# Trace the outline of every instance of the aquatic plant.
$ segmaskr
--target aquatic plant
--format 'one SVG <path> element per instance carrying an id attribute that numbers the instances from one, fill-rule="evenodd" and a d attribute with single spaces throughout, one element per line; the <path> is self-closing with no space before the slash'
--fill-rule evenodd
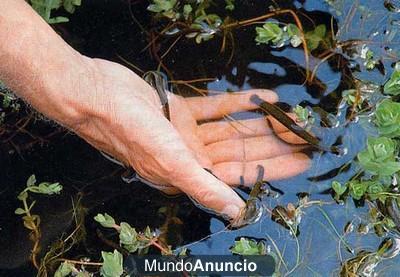
<path id="1" fill-rule="evenodd" d="M 400 94 L 400 70 L 396 69 L 392 74 L 389 80 L 385 83 L 384 88 L 384 93 L 390 95 L 396 95 Z"/>
<path id="2" fill-rule="evenodd" d="M 377 105 L 375 113 L 375 119 L 374 123 L 375 123 L 381 135 L 391 138 L 398 137 L 400 136 L 400 103 L 395 102 L 390 99 L 385 99 Z"/>
<path id="3" fill-rule="evenodd" d="M 360 164 L 364 170 L 374 175 L 385 176 L 390 176 L 399 171 L 400 169 L 400 163 L 396 159 L 396 142 L 390 138 L 381 136 L 376 138 L 372 137 L 368 138 L 367 145 L 367 149 L 366 149 L 358 154 L 357 157 Z"/>
<path id="4" fill-rule="evenodd" d="M 115 221 L 110 215 L 106 214 L 99 214 L 93 218 L 101 225 L 106 228 L 111 228 L 116 230 L 119 234 L 120 245 L 130 253 L 138 252 L 139 254 L 143 254 L 147 253 L 149 247 L 153 246 L 159 249 L 162 254 L 168 255 L 172 254 L 170 247 L 162 245 L 162 242 L 158 241 L 158 236 L 154 231 L 153 233 L 148 226 L 143 232 L 137 232 L 135 228 L 131 227 L 128 223 L 122 221 L 119 225 L 115 223 Z"/>
<path id="5" fill-rule="evenodd" d="M 97 214 L 93 219 L 105 228 L 116 230 L 119 238 L 119 246 L 122 247 L 118 250 L 116 249 L 112 252 L 101 252 L 102 261 L 100 262 L 81 261 L 65 259 L 61 259 L 64 261 L 59 266 L 55 274 L 56 277 L 64 277 L 72 274 L 73 276 L 81 274 L 83 276 L 90 276 L 91 273 L 83 267 L 78 267 L 83 265 L 99 267 L 100 275 L 104 277 L 115 277 L 122 276 L 125 272 L 123 266 L 123 254 L 126 255 L 137 252 L 137 254 L 142 255 L 147 254 L 149 247 L 155 247 L 160 250 L 161 254 L 166 255 L 173 255 L 174 253 L 171 249 L 171 247 L 166 245 L 161 241 L 159 239 L 159 234 L 151 231 L 147 226 L 143 232 L 137 232 L 135 228 L 131 227 L 129 223 L 123 222 L 117 224 L 114 218 L 106 213 L 102 214 Z M 186 249 L 184 247 L 179 255 L 185 254 Z"/>
<path id="6" fill-rule="evenodd" d="M 37 255 L 40 250 L 40 240 L 41 236 L 40 227 L 40 216 L 32 213 L 32 210 L 37 201 L 35 200 L 28 204 L 29 193 L 33 193 L 49 195 L 58 194 L 62 191 L 62 186 L 58 183 L 41 182 L 37 186 L 35 175 L 31 175 L 28 179 L 26 183 L 26 188 L 16 197 L 21 201 L 23 205 L 15 210 L 15 214 L 22 216 L 24 227 L 31 231 L 30 237 L 34 244 L 31 253 L 31 257 L 33 265 L 37 268 L 40 268 L 37 259 Z"/>
<path id="7" fill-rule="evenodd" d="M 257 35 L 255 41 L 259 44 L 269 44 L 275 47 L 281 47 L 286 45 L 289 43 L 294 47 L 300 46 L 302 42 L 301 37 L 301 32 L 296 25 L 291 23 L 285 24 L 278 22 L 272 22 L 270 21 L 265 23 L 262 27 L 256 27 L 256 31 Z M 307 46 L 310 51 L 315 50 L 319 45 L 325 38 L 326 34 L 326 29 L 325 25 L 319 25 L 315 27 L 315 29 L 304 33 L 305 41 L 306 39 Z"/>
<path id="8" fill-rule="evenodd" d="M 30 4 L 31 4 L 33 9 L 45 20 L 50 24 L 54 24 L 67 22 L 70 20 L 66 17 L 62 16 L 52 17 L 51 12 L 55 10 L 62 8 L 67 12 L 71 14 L 75 12 L 76 7 L 80 6 L 82 0 L 29 0 Z"/>
<path id="9" fill-rule="evenodd" d="M 230 248 L 230 250 L 232 254 L 243 255 L 266 255 L 268 251 L 266 246 L 264 242 L 262 241 L 258 241 L 258 242 L 252 239 L 241 237 L 240 239 L 235 241 L 234 245 Z"/>

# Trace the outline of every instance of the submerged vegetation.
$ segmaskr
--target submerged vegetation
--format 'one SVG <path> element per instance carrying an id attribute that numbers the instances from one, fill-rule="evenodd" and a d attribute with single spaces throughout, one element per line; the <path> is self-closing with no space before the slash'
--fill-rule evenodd
<path id="1" fill-rule="evenodd" d="M 49 195 L 58 194 L 62 191 L 62 186 L 58 183 L 53 183 L 43 182 L 37 185 L 36 184 L 36 179 L 35 175 L 31 175 L 27 181 L 25 189 L 21 192 L 19 194 L 17 198 L 22 202 L 23 206 L 15 210 L 15 214 L 22 216 L 23 223 L 24 227 L 31 231 L 30 238 L 34 244 L 31 253 L 31 259 L 34 266 L 38 269 L 39 265 L 37 260 L 37 256 L 40 250 L 40 240 L 41 236 L 40 225 L 40 216 L 32 213 L 32 210 L 35 205 L 36 201 L 35 200 L 28 204 L 29 193 L 33 193 Z"/>

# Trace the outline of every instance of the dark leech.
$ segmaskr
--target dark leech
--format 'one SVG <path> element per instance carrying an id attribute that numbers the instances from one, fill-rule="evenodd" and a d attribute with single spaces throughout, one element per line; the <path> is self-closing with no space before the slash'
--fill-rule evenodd
<path id="1" fill-rule="evenodd" d="M 321 145 L 321 141 L 316 137 L 311 134 L 301 127 L 283 111 L 278 107 L 274 105 L 262 100 L 258 95 L 252 95 L 250 99 L 253 103 L 257 104 L 262 110 L 272 116 L 287 128 L 301 138 L 308 142 L 312 146 L 320 150 L 329 152 L 337 154 L 341 153 L 340 149 L 336 146 L 330 146 L 332 147 Z"/>
<path id="2" fill-rule="evenodd" d="M 170 114 L 167 91 L 169 90 L 168 85 L 167 78 L 163 76 L 161 72 L 159 71 L 148 71 L 143 75 L 143 79 L 147 82 L 155 89 L 158 94 L 160 98 L 161 103 L 165 116 L 169 121 L 170 119 Z"/>
<path id="3" fill-rule="evenodd" d="M 245 208 L 241 212 L 238 218 L 234 220 L 231 224 L 231 228 L 237 228 L 245 226 L 256 222 L 260 219 L 262 215 L 264 210 L 260 200 L 260 196 L 266 192 L 263 187 L 264 185 L 263 179 L 264 175 L 264 167 L 258 165 L 257 167 L 258 173 L 257 180 L 249 195 L 249 198 L 247 199 Z M 242 180 L 242 175 L 241 178 Z"/>

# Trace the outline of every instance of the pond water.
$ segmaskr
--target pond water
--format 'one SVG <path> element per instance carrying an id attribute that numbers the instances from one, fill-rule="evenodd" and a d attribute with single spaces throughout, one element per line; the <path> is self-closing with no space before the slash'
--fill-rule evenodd
<path id="1" fill-rule="evenodd" d="M 347 151 L 342 155 L 313 151 L 312 156 L 312 167 L 304 174 L 288 179 L 270 183 L 284 193 L 278 197 L 263 197 L 262 203 L 266 208 L 265 214 L 258 222 L 236 230 L 227 230 L 224 221 L 199 209 L 185 196 L 169 198 L 140 183 L 125 184 L 120 177 L 124 170 L 105 159 L 99 152 L 71 134 L 59 135 L 43 146 L 37 145 L 27 150 L 17 151 L 9 145 L 0 145 L 1 184 L 0 193 L 0 276 L 31 276 L 36 272 L 29 263 L 29 255 L 32 245 L 20 219 L 13 213 L 19 202 L 15 197 L 24 187 L 27 178 L 34 173 L 38 180 L 56 181 L 65 185 L 62 194 L 54 197 L 37 197 L 36 213 L 41 215 L 42 245 L 44 249 L 64 233 L 68 233 L 73 225 L 72 204 L 80 197 L 85 212 L 86 240 L 73 248 L 67 256 L 73 258 L 86 256 L 98 259 L 99 251 L 112 249 L 98 235 L 98 224 L 91 219 L 98 213 L 107 212 L 119 221 L 125 221 L 140 230 L 148 225 L 153 228 L 165 227 L 166 213 L 169 219 L 166 239 L 175 249 L 186 245 L 193 254 L 230 254 L 229 248 L 239 236 L 264 240 L 274 253 L 279 249 L 284 261 L 280 267 L 283 274 L 290 272 L 295 276 L 322 276 L 339 274 L 341 262 L 353 257 L 360 250 L 375 251 L 384 239 L 371 231 L 363 235 L 354 231 L 344 236 L 344 228 L 349 221 L 357 225 L 368 220 L 368 205 L 357 207 L 351 199 L 341 205 L 334 202 L 329 190 L 333 180 L 345 182 L 358 172 L 357 166 L 352 162 L 358 152 L 364 148 L 367 135 L 362 119 L 351 123 L 346 122 L 346 107 L 339 109 L 341 91 L 352 87 L 355 78 L 383 84 L 391 73 L 399 51 L 398 21 L 400 17 L 396 12 L 389 12 L 381 1 L 278 1 L 279 7 L 295 9 L 306 28 L 322 24 L 339 32 L 336 41 L 359 40 L 368 41 L 368 45 L 381 59 L 385 74 L 376 69 L 369 71 L 359 69 L 362 61 L 340 52 L 318 67 L 314 84 L 304 84 L 304 53 L 302 48 L 285 47 L 273 48 L 255 43 L 253 26 L 236 30 L 234 47 L 227 47 L 224 53 L 220 53 L 221 39 L 216 39 L 197 45 L 185 39 L 178 41 L 163 61 L 175 80 L 188 80 L 211 77 L 213 81 L 196 83 L 197 87 L 223 93 L 254 88 L 274 89 L 279 95 L 280 102 L 286 107 L 301 104 L 312 108 L 319 107 L 337 117 L 332 128 L 316 127 L 312 130 L 328 144 L 338 144 Z M 130 1 L 95 1 L 85 0 L 68 23 L 57 27 L 61 35 L 79 51 L 89 56 L 113 60 L 128 66 L 127 61 L 144 71 L 156 69 L 158 62 L 145 48 L 149 39 L 135 20 L 148 27 L 150 18 L 143 5 Z M 271 219 L 270 211 L 278 205 L 298 204 L 298 193 L 308 193 L 310 201 L 322 201 L 324 205 L 313 205 L 303 209 L 297 237 Z M 254 18 L 277 1 L 242 1 L 232 14 L 238 19 Z M 399 256 L 382 261 L 375 270 L 381 276 L 393 276 L 400 273 Z M 164 39 L 154 50 L 163 54 L 175 39 Z M 184 86 L 180 86 L 174 90 L 188 97 L 196 93 Z M 35 122 L 30 128 L 54 128 L 43 122 Z M 251 112 L 233 115 L 236 119 L 252 117 Z M 309 58 L 313 68 L 321 60 L 316 55 Z M 249 191 L 237 189 L 239 193 L 246 199 Z M 290 17 L 281 15 L 280 20 L 287 21 Z"/>

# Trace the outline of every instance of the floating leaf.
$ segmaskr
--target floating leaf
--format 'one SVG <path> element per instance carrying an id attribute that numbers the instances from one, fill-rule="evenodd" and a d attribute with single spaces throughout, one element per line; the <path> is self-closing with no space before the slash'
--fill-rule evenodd
<path id="1" fill-rule="evenodd" d="M 62 263 L 61 264 L 58 268 L 54 275 L 54 277 L 65 277 L 72 273 L 74 269 L 74 266 L 66 261 Z"/>
<path id="2" fill-rule="evenodd" d="M 260 44 L 266 44 L 270 42 L 275 43 L 273 44 L 278 44 L 282 41 L 284 33 L 277 23 L 271 22 L 267 22 L 261 27 L 256 27 L 256 29 L 257 35 L 255 40 Z"/>
<path id="3" fill-rule="evenodd" d="M 121 227 L 119 235 L 120 243 L 124 245 L 129 245 L 135 243 L 137 240 L 137 234 L 136 230 L 127 223 L 123 222 L 121 222 L 120 227 Z"/>
<path id="4" fill-rule="evenodd" d="M 350 194 L 352 198 L 356 200 L 360 200 L 364 195 L 367 190 L 368 186 L 369 185 L 365 182 L 357 181 L 352 181 L 348 183 L 348 185 L 350 189 Z"/>
<path id="5" fill-rule="evenodd" d="M 262 241 L 258 242 L 254 240 L 242 237 L 239 241 L 235 241 L 235 242 L 234 246 L 230 248 L 231 253 L 241 255 L 265 255 L 266 253 L 266 249 L 265 245 Z"/>
<path id="6" fill-rule="evenodd" d="M 377 126 L 380 134 L 392 138 L 400 136 L 400 103 L 396 103 L 389 99 L 386 99 L 379 103 L 376 109 L 375 116 L 375 120 L 374 122 Z"/>
<path id="7" fill-rule="evenodd" d="M 392 74 L 389 80 L 385 83 L 384 88 L 384 93 L 387 94 L 392 95 L 396 95 L 400 94 L 400 72 L 399 70 L 395 70 Z"/>
<path id="8" fill-rule="evenodd" d="M 116 250 L 113 251 L 115 252 L 106 252 L 102 251 L 101 253 L 103 260 L 103 265 L 101 266 L 100 271 L 101 276 L 106 277 L 118 277 L 122 275 L 123 273 L 123 257 L 121 253 L 120 253 Z"/>
<path id="9" fill-rule="evenodd" d="M 104 227 L 109 228 L 113 228 L 116 224 L 115 225 L 115 220 L 111 216 L 106 213 L 104 215 L 102 214 L 97 214 L 93 219 L 99 223 Z"/>
<path id="10" fill-rule="evenodd" d="M 376 138 L 370 137 L 372 138 L 368 138 L 367 145 L 367 149 L 361 152 L 357 155 L 359 163 L 364 169 L 372 174 L 376 175 L 385 176 L 389 176 L 395 173 L 400 170 L 400 163 L 396 161 L 395 157 L 396 153 L 396 143 L 392 139 L 385 137 L 380 137 Z"/>
<path id="11" fill-rule="evenodd" d="M 368 187 L 367 192 L 370 199 L 371 200 L 375 200 L 379 198 L 381 193 L 385 191 L 385 189 L 383 185 L 381 183 L 377 182 L 370 182 L 368 185 Z"/>
<path id="12" fill-rule="evenodd" d="M 341 195 L 343 195 L 347 189 L 347 187 L 342 185 L 338 182 L 337 181 L 333 181 L 331 186 L 335 193 L 338 199 Z"/>

